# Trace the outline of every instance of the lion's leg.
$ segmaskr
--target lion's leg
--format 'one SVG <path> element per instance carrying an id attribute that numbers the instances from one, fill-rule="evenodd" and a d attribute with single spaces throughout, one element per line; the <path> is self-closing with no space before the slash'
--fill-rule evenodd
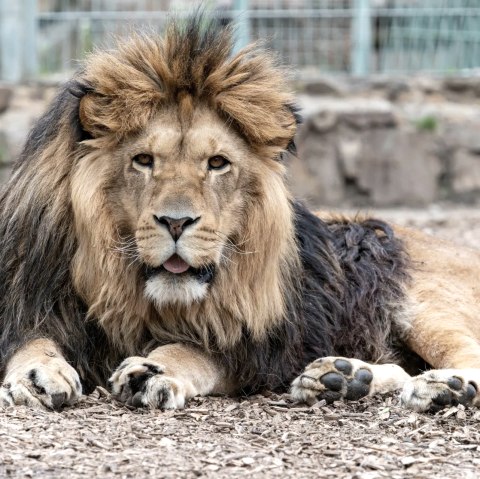
<path id="1" fill-rule="evenodd" d="M 407 293 L 408 299 L 405 320 L 405 339 L 408 347 L 430 364 L 434 369 L 413 378 L 406 383 L 401 397 L 405 406 L 418 411 L 434 410 L 459 403 L 467 405 L 480 405 L 480 290 L 478 286 L 478 273 L 480 266 L 480 256 L 478 252 L 435 240 L 421 233 L 405 229 L 396 229 L 399 235 L 405 243 L 412 261 L 412 281 L 408 287 Z"/>
<path id="2" fill-rule="evenodd" d="M 292 382 L 291 395 L 297 400 L 311 404 L 323 399 L 329 402 L 340 399 L 355 400 L 378 393 L 385 393 L 401 389 L 410 376 L 399 366 L 394 364 L 370 364 L 360 360 L 340 357 L 324 357 L 313 362 L 306 367 L 303 373 Z"/>
<path id="3" fill-rule="evenodd" d="M 109 381 L 114 396 L 124 403 L 138 407 L 169 409 L 183 408 L 187 400 L 195 396 L 201 395 L 227 393 L 230 389 L 226 376 L 224 368 L 199 349 L 182 344 L 172 344 L 159 347 L 153 351 L 145 358 L 136 356 L 125 359 L 112 375 Z"/>
<path id="4" fill-rule="evenodd" d="M 45 339 L 38 339 L 29 342 L 13 355 L 7 366 L 4 380 L 0 390 L 0 404 L 7 405 L 24 405 L 36 407 L 45 407 L 51 409 L 57 409 L 63 406 L 75 403 L 82 394 L 82 389 L 79 377 L 76 371 L 67 363 L 59 349 L 53 341 Z"/>
<path id="5" fill-rule="evenodd" d="M 471 323 L 463 318 L 454 321 L 437 316 L 436 321 L 432 321 L 432 315 L 428 318 L 414 324 L 414 333 L 410 342 L 413 349 L 435 368 L 411 379 L 406 382 L 401 396 L 403 404 L 407 407 L 417 411 L 435 411 L 448 406 L 462 404 L 466 406 L 480 406 L 480 342 L 477 338 L 478 332 L 469 325 L 475 323 L 477 318 L 472 318 Z"/>

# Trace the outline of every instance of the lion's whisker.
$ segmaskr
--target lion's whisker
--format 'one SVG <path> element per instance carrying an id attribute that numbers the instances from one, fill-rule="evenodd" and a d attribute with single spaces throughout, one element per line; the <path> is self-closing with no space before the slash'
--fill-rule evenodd
<path id="1" fill-rule="evenodd" d="M 240 246 L 241 246 L 247 242 L 251 237 L 245 237 L 242 241 L 238 243 L 234 243 L 226 234 L 218 230 L 217 231 L 213 232 L 223 240 L 221 241 L 227 241 L 232 247 L 237 248 Z M 220 235 L 224 235 L 224 239 L 222 239 Z"/>

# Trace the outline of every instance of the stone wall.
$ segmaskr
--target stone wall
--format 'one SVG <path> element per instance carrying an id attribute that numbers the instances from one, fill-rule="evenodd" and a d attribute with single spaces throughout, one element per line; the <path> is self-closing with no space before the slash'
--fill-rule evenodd
<path id="1" fill-rule="evenodd" d="M 443 200 L 480 203 L 480 78 L 454 78 L 443 80 L 429 78 L 401 79 L 373 79 L 362 81 L 323 78 L 318 81 L 300 86 L 298 100 L 305 119 L 297 135 L 298 156 L 290 159 L 290 181 L 295 193 L 315 205 L 344 206 L 392 206 L 401 205 L 420 206 Z M 9 171 L 11 162 L 16 158 L 33 123 L 41 114 L 55 93 L 55 87 L 51 85 L 36 85 L 12 88 L 0 86 L 0 182 L 4 181 Z"/>
<path id="2" fill-rule="evenodd" d="M 467 202 L 480 202 L 480 79 L 458 78 L 449 80 L 417 79 L 406 81 L 372 80 L 368 82 L 343 84 L 326 79 L 306 87 L 305 92 L 298 97 L 306 118 L 297 136 L 298 158 L 291 158 L 291 182 L 295 193 L 317 205 L 366 206 L 392 206 L 401 205 L 420 206 L 443 200 Z"/>

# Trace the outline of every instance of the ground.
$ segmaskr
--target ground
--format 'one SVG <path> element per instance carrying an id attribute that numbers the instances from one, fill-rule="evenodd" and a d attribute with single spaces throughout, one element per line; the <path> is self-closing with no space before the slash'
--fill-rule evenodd
<path id="1" fill-rule="evenodd" d="M 461 407 L 447 409 L 434 415 L 413 413 L 401 407 L 396 394 L 364 399 L 356 403 L 325 405 L 322 401 L 311 407 L 292 403 L 287 395 L 256 396 L 248 399 L 198 398 L 191 401 L 185 410 L 173 412 L 130 410 L 113 401 L 105 390 L 99 389 L 76 406 L 60 412 L 35 411 L 24 407 L 0 409 L 0 477 L 68 478 L 99 477 L 139 478 L 144 477 L 241 477 L 262 478 L 277 477 L 320 478 L 327 477 L 359 479 L 392 478 L 480 478 L 480 410 L 465 410 Z M 438 206 L 422 211 L 405 210 L 383 211 L 377 215 L 401 224 L 415 226 L 467 246 L 480 247 L 480 208 L 457 208 Z"/>

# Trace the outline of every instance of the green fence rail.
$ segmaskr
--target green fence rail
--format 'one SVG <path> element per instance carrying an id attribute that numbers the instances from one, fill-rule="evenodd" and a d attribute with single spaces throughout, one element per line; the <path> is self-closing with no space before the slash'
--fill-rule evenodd
<path id="1" fill-rule="evenodd" d="M 224 23 L 233 22 L 237 24 L 236 49 L 254 40 L 260 40 L 279 55 L 285 63 L 293 66 L 300 76 L 311 77 L 327 72 L 362 76 L 374 73 L 393 74 L 407 74 L 421 72 L 440 74 L 459 74 L 476 72 L 480 67 L 480 0 L 203 0 L 200 4 Z M 173 10 L 178 16 L 192 10 L 199 1 L 150 0 L 0 0 L 0 79 L 13 82 L 54 75 L 67 76 L 76 68 L 76 61 L 97 45 L 108 46 L 114 36 L 126 35 L 133 30 L 146 28 L 160 31 Z"/>

